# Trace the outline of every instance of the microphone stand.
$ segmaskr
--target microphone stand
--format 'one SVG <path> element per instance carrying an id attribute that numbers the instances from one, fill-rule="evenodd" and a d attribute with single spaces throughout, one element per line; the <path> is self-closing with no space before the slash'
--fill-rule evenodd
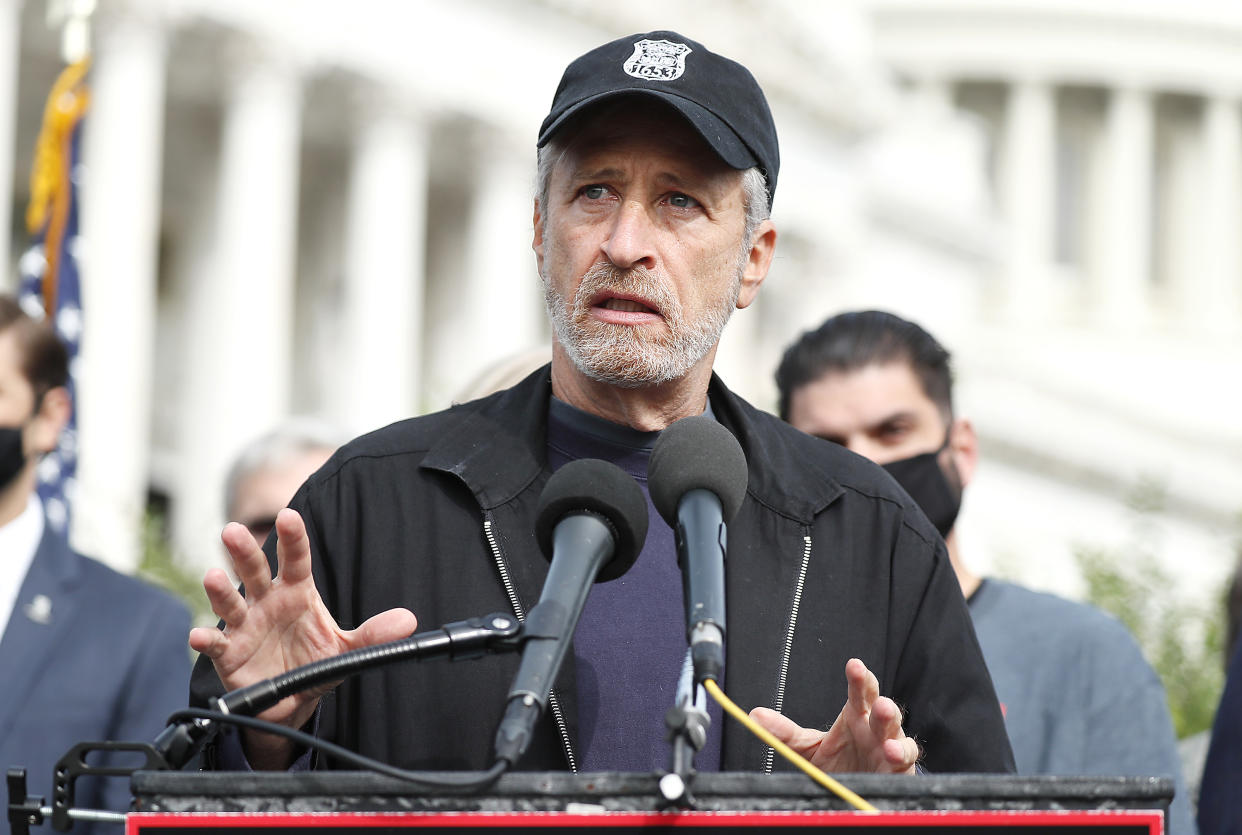
<path id="1" fill-rule="evenodd" d="M 31 825 L 40 825 L 50 815 L 55 831 L 69 831 L 73 820 L 123 820 L 123 813 L 73 809 L 75 781 L 80 775 L 127 776 L 138 770 L 178 770 L 191 760 L 217 729 L 215 721 L 195 718 L 169 724 L 152 743 L 112 742 L 79 742 L 59 759 L 55 768 L 53 806 L 46 807 L 42 796 L 28 796 L 25 768 L 12 768 L 7 771 L 8 818 L 12 835 L 28 835 Z M 490 652 L 519 650 L 524 639 L 522 625 L 512 614 L 494 613 L 422 632 L 388 643 L 354 650 L 290 670 L 279 676 L 231 691 L 209 701 L 210 708 L 218 713 L 254 716 L 287 696 L 313 686 L 396 661 L 447 656 L 452 660 L 474 659 Z M 127 751 L 141 753 L 147 759 L 141 765 L 124 767 L 88 765 L 85 755 L 95 751 Z"/>
<path id="2" fill-rule="evenodd" d="M 711 720 L 704 706 L 696 704 L 695 695 L 704 693 L 701 686 L 695 683 L 691 658 L 689 652 L 679 681 L 675 704 L 665 713 L 665 722 L 668 732 L 666 737 L 672 746 L 670 771 L 661 777 L 658 784 L 662 798 L 667 805 L 688 808 L 695 804 L 689 790 L 689 784 L 694 773 L 694 756 L 704 747 Z"/>

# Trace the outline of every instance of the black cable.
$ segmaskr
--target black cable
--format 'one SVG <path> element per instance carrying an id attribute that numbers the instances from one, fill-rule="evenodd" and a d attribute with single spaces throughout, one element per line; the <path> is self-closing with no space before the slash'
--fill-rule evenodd
<path id="1" fill-rule="evenodd" d="M 378 760 L 366 757 L 344 747 L 289 727 L 246 716 L 192 708 L 174 712 L 167 721 L 171 724 L 186 720 L 205 720 L 236 725 L 278 735 L 304 746 L 319 750 L 349 764 L 406 782 L 433 788 L 467 790 L 483 790 L 494 784 L 507 769 L 508 763 L 501 759 L 485 772 L 467 772 L 459 775 L 449 774 L 433 777 L 424 772 L 404 770 Z"/>

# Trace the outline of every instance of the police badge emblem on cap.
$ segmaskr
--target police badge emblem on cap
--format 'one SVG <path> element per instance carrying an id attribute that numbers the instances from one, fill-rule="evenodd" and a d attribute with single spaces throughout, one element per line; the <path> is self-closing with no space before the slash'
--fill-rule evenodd
<path id="1" fill-rule="evenodd" d="M 624 72 L 633 77 L 653 81 L 672 81 L 680 78 L 685 71 L 685 57 L 693 50 L 687 45 L 666 40 L 656 40 L 644 39 L 635 43 L 633 53 L 623 66 Z"/>

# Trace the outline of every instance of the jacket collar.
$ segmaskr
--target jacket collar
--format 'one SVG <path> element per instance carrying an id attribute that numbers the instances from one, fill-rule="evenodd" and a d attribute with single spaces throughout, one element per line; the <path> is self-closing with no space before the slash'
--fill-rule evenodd
<path id="1" fill-rule="evenodd" d="M 548 403 L 551 396 L 550 364 L 542 367 L 511 388 L 459 407 L 462 417 L 455 427 L 428 452 L 420 466 L 454 474 L 464 481 L 486 511 L 511 500 L 540 475 L 545 465 Z"/>
<path id="2" fill-rule="evenodd" d="M 462 479 L 487 510 L 510 500 L 537 478 L 545 466 L 548 403 L 551 396 L 550 365 L 545 365 L 511 388 L 459 408 L 464 412 L 459 424 L 428 453 L 421 466 L 455 474 Z M 748 461 L 748 493 L 760 503 L 806 525 L 844 491 L 832 474 L 808 459 L 801 447 L 807 438 L 772 415 L 759 411 L 729 390 L 714 372 L 708 390 L 716 418 L 738 438 Z"/>
<path id="3" fill-rule="evenodd" d="M 809 440 L 805 435 L 772 415 L 758 410 L 728 389 L 717 375 L 713 373 L 709 387 L 709 395 L 717 419 L 731 431 L 739 441 L 748 462 L 748 494 L 762 505 L 804 524 L 810 524 L 816 515 L 842 494 L 843 488 L 830 472 L 819 467 L 816 461 L 806 455 L 802 445 Z"/>

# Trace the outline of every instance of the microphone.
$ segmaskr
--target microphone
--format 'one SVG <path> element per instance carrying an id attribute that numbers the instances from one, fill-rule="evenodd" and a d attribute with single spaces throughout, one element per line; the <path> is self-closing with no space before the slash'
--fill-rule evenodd
<path id="1" fill-rule="evenodd" d="M 726 524 L 736 514 L 744 499 L 748 477 L 746 458 L 736 438 L 723 426 L 708 415 L 680 419 L 663 430 L 653 449 L 648 466 L 648 486 L 652 502 L 666 522 L 675 529 L 678 560 L 682 572 L 687 628 L 696 685 L 707 679 L 719 680 L 724 667 L 725 589 Z"/>
<path id="2" fill-rule="evenodd" d="M 524 644 L 522 659 L 507 697 L 508 705 L 496 733 L 494 746 L 497 759 L 515 765 L 529 745 L 536 721 L 545 709 L 551 686 L 560 667 L 585 604 L 592 582 L 609 580 L 620 576 L 634 563 L 645 541 L 647 526 L 646 501 L 636 481 L 617 466 L 598 459 L 576 459 L 555 472 L 540 495 L 534 534 L 551 564 L 539 601 L 523 623 Z"/>

